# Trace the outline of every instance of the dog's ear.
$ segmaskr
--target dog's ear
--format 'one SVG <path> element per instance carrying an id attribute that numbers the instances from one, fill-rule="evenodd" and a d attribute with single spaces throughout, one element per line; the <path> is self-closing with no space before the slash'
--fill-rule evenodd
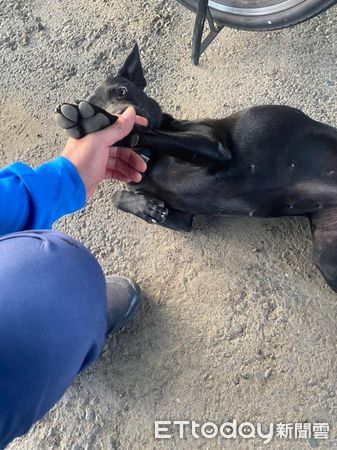
<path id="1" fill-rule="evenodd" d="M 144 77 L 143 70 L 140 58 L 139 49 L 137 43 L 136 43 L 133 48 L 130 54 L 121 68 L 118 72 L 117 76 L 123 77 L 131 81 L 143 90 L 146 86 L 146 81 Z"/>

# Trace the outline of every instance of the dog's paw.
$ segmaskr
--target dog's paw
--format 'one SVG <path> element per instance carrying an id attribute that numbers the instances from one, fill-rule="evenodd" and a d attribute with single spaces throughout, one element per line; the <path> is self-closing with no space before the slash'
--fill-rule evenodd
<path id="1" fill-rule="evenodd" d="M 166 208 L 163 201 L 142 193 L 126 191 L 120 191 L 115 197 L 115 204 L 117 208 L 128 213 L 130 213 L 152 224 L 164 224 L 169 214 L 169 209 Z"/>
<path id="2" fill-rule="evenodd" d="M 146 205 L 144 209 L 144 217 L 147 222 L 155 224 L 157 223 L 162 224 L 164 223 L 168 215 L 169 211 L 165 206 L 164 202 L 160 200 L 155 199 L 152 199 L 148 200 Z"/>
<path id="3" fill-rule="evenodd" d="M 75 104 L 64 103 L 55 109 L 56 117 L 56 121 L 59 126 L 67 132 L 68 136 L 76 139 L 80 139 L 88 134 L 95 132 L 107 127 L 113 123 L 112 116 L 96 106 L 85 101 L 81 101 Z"/>

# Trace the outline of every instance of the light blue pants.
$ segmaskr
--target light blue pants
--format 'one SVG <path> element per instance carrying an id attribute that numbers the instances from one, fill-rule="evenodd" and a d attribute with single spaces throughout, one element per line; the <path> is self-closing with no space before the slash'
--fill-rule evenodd
<path id="1" fill-rule="evenodd" d="M 97 359 L 102 349 L 106 328 L 106 286 L 104 276 L 96 259 L 83 245 L 64 234 L 52 231 L 26 231 L 0 237 L 0 450 L 15 438 L 26 433 L 33 424 L 47 413 L 60 398 L 79 372 Z"/>

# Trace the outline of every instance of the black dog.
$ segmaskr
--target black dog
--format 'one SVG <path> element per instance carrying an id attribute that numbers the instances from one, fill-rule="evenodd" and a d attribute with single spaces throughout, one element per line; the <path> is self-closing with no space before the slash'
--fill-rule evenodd
<path id="1" fill-rule="evenodd" d="M 310 220 L 313 237 L 315 262 L 330 286 L 337 292 L 337 129 L 311 119 L 299 110 L 284 106 L 259 106 L 250 108 L 220 120 L 180 121 L 162 112 L 158 104 L 143 92 L 146 85 L 137 45 L 135 47 L 116 77 L 109 78 L 98 87 L 93 95 L 78 105 L 63 105 L 57 109 L 59 123 L 74 137 L 79 137 L 104 127 L 113 121 L 113 117 L 100 108 L 106 108 L 113 113 L 120 113 L 129 105 L 134 106 L 138 113 L 148 118 L 150 130 L 137 130 L 124 144 L 151 149 L 151 155 L 146 174 L 142 182 L 136 185 L 128 184 L 128 191 L 122 191 L 117 200 L 117 207 L 150 222 L 178 230 L 190 231 L 194 214 L 211 215 L 269 217 L 305 215 Z"/>

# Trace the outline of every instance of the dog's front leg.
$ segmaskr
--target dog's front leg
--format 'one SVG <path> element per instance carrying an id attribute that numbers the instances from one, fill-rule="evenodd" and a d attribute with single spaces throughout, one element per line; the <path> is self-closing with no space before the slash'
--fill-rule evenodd
<path id="1" fill-rule="evenodd" d="M 139 192 L 119 191 L 115 199 L 115 203 L 118 209 L 136 216 L 144 220 L 149 223 L 161 225 L 161 226 L 179 231 L 191 231 L 192 227 L 193 215 L 189 213 L 167 208 L 163 201 L 144 193 Z"/>

